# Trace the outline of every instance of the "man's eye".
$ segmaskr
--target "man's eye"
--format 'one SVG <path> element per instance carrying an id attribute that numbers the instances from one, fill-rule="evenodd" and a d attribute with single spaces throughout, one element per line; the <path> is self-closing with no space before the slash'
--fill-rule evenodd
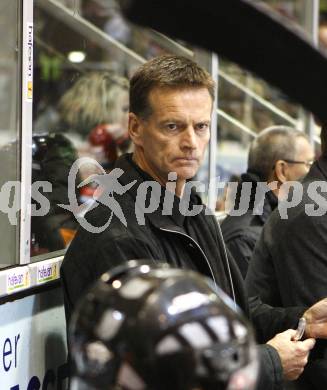
<path id="1" fill-rule="evenodd" d="M 197 130 L 202 131 L 204 131 L 208 129 L 209 127 L 209 125 L 205 123 L 201 123 L 196 126 Z"/>
<path id="2" fill-rule="evenodd" d="M 170 123 L 166 125 L 167 129 L 170 130 L 176 130 L 177 129 L 177 125 L 173 123 Z"/>

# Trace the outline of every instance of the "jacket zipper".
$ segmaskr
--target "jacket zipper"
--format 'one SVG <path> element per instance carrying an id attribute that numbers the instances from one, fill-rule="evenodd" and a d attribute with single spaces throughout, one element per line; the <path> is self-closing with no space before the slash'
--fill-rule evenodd
<path id="1" fill-rule="evenodd" d="M 159 228 L 160 230 L 172 233 L 178 234 L 187 238 L 191 240 L 200 251 L 205 259 L 210 271 L 212 277 L 215 285 L 217 286 L 215 287 L 219 287 L 217 283 L 209 261 L 207 257 L 200 246 L 199 245 L 193 238 L 188 235 L 184 233 L 173 230 L 163 228 Z"/>
<path id="2" fill-rule="evenodd" d="M 206 255 L 200 246 L 193 238 L 186 234 L 181 232 L 164 228 L 159 228 L 160 230 L 172 233 L 178 234 L 187 238 L 193 242 L 197 248 L 198 248 L 205 259 L 208 266 L 214 282 L 215 286 L 219 289 L 220 289 L 214 276 L 214 274 L 209 261 Z M 230 270 L 229 265 L 227 254 L 225 251 L 225 254 L 229 273 L 229 277 L 232 290 L 234 304 L 236 310 L 236 300 L 233 283 Z"/>

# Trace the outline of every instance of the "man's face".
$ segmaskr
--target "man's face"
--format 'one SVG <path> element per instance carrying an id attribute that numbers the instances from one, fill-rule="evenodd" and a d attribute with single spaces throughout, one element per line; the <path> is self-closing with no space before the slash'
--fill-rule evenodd
<path id="1" fill-rule="evenodd" d="M 177 172 L 177 181 L 182 182 L 195 176 L 202 162 L 210 136 L 210 125 L 212 106 L 212 100 L 206 88 L 186 88 L 182 89 L 157 87 L 151 91 L 148 99 L 153 112 L 144 120 L 137 117 L 131 112 L 129 125 L 130 135 L 135 145 L 135 151 L 134 156 L 139 166 L 162 184 L 166 183 L 169 172 Z"/>
<path id="2" fill-rule="evenodd" d="M 309 163 L 314 160 L 314 152 L 312 147 L 308 141 L 303 137 L 298 137 L 296 140 L 296 151 L 294 159 L 295 163 L 289 162 L 287 163 L 288 167 L 287 172 L 287 181 L 294 181 L 302 179 L 308 172 L 310 168 Z"/>

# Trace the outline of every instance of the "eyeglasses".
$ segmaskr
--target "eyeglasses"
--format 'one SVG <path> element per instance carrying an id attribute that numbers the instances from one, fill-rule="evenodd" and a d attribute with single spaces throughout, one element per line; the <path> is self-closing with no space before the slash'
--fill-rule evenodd
<path id="1" fill-rule="evenodd" d="M 314 160 L 305 161 L 301 161 L 293 160 L 284 159 L 285 162 L 293 164 L 303 164 L 308 168 L 309 168 L 313 165 L 314 161 Z"/>

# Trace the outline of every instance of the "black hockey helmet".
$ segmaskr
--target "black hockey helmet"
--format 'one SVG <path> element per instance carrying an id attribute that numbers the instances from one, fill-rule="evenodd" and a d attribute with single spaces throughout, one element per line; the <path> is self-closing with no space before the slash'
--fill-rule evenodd
<path id="1" fill-rule="evenodd" d="M 63 134 L 59 132 L 52 132 L 46 133 L 34 134 L 32 138 L 32 153 L 33 161 L 37 161 L 42 162 L 50 151 L 53 155 L 55 149 L 61 152 L 56 152 L 56 156 L 60 154 L 62 158 L 72 155 L 75 161 L 76 157 L 76 151 L 71 141 Z"/>
<path id="2" fill-rule="evenodd" d="M 48 145 L 48 134 L 37 134 L 32 136 L 32 151 L 33 161 L 36 161 L 41 162 L 44 158 L 46 154 L 48 151 L 49 146 Z"/>
<path id="3" fill-rule="evenodd" d="M 112 390 L 116 389 L 131 390 L 223 390 L 252 390 L 255 386 L 258 367 L 253 336 L 247 321 L 231 307 L 229 298 L 222 292 L 216 290 L 208 279 L 195 272 L 172 268 L 165 264 L 154 265 L 148 262 L 138 261 L 129 261 L 125 267 L 120 267 L 111 273 L 105 273 L 92 287 L 79 303 L 72 317 L 69 336 L 71 356 L 74 368 L 71 390 Z"/>

